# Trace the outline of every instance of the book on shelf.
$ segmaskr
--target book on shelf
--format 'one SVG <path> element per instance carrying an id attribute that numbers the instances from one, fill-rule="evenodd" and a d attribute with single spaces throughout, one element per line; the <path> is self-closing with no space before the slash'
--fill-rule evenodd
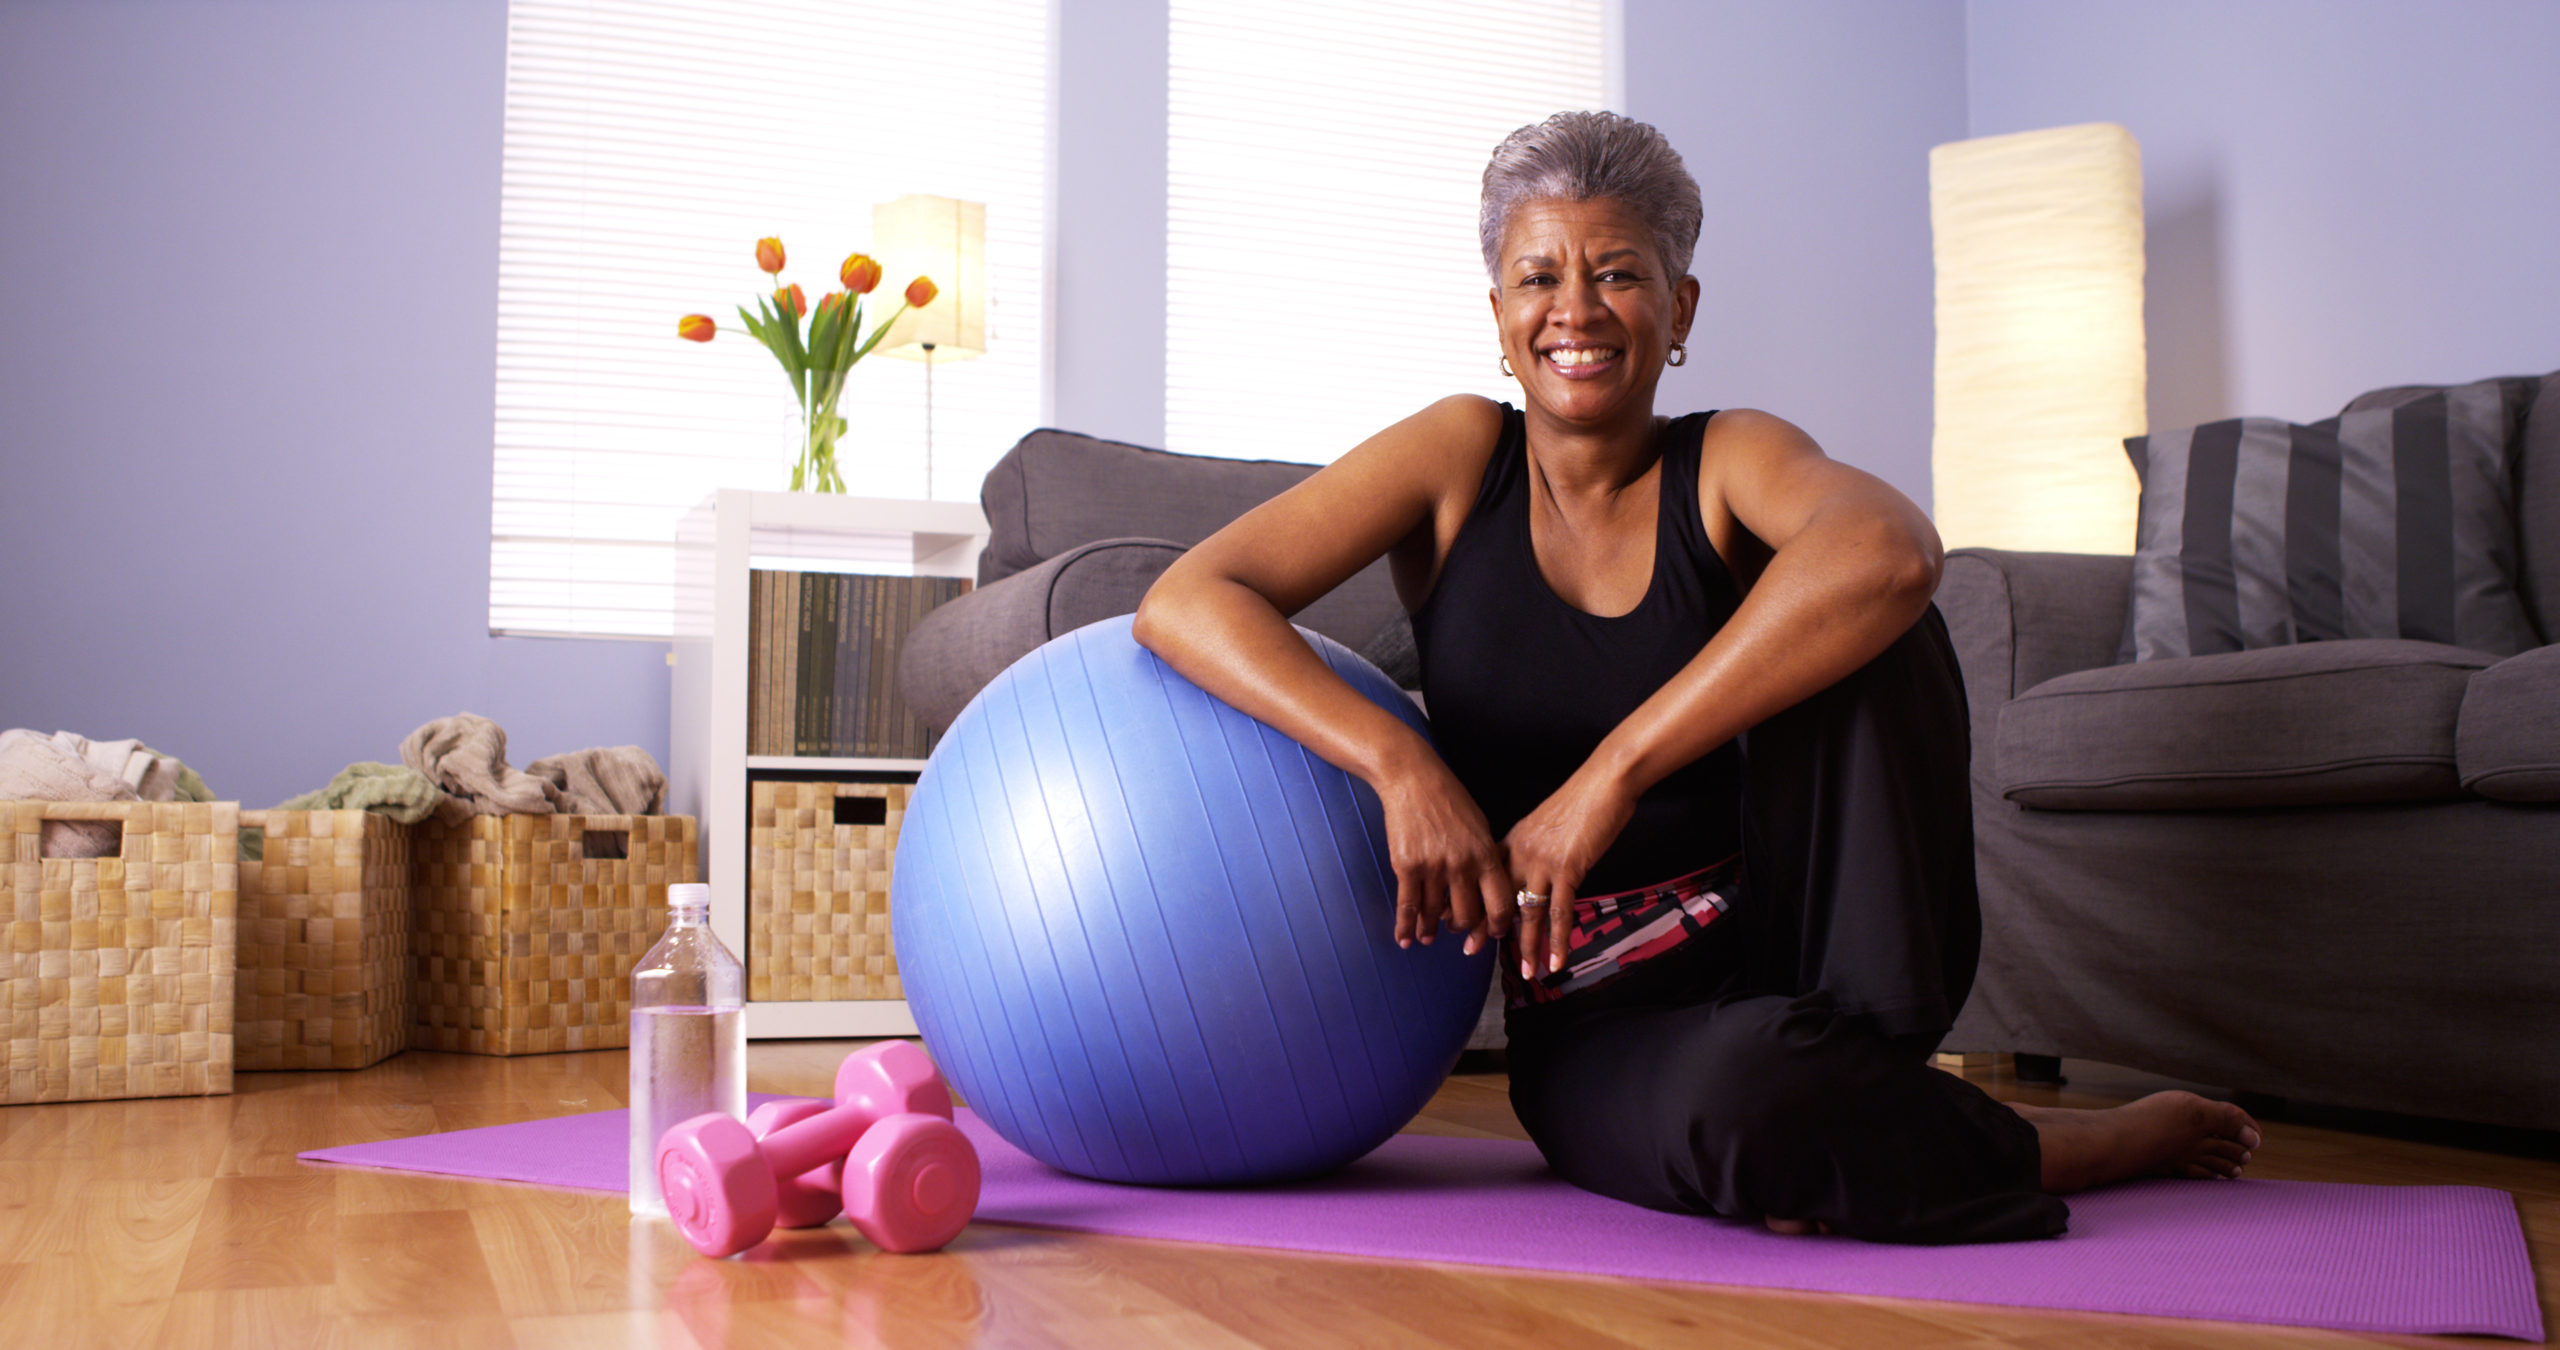
<path id="1" fill-rule="evenodd" d="M 863 758 L 925 758 L 935 739 L 895 695 L 898 647 L 928 612 L 971 588 L 966 578 L 756 570 L 749 577 L 748 753 L 752 755 Z"/>
<path id="2" fill-rule="evenodd" d="M 764 571 L 750 571 L 748 580 L 749 598 L 747 632 L 748 647 L 751 653 L 763 649 L 767 610 L 767 595 L 771 574 Z M 752 683 L 758 674 L 751 659 L 750 669 L 749 712 L 747 728 L 747 747 L 750 754 L 760 753 L 765 737 L 760 718 L 767 704 Z"/>

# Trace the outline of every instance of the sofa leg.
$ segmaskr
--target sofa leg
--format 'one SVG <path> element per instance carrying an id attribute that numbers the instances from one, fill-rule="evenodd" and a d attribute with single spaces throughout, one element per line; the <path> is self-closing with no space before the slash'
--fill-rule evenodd
<path id="1" fill-rule="evenodd" d="M 2018 1052 L 2014 1057 L 2015 1075 L 2018 1082 L 2052 1086 L 2063 1086 L 2068 1082 L 2062 1073 L 2060 1057 Z"/>

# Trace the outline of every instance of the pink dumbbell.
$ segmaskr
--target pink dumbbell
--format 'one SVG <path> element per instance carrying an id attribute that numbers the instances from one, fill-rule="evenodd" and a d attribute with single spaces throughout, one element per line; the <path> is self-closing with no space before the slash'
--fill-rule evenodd
<path id="1" fill-rule="evenodd" d="M 825 1226 L 844 1211 L 843 1186 L 844 1156 L 831 1156 L 815 1168 L 798 1176 L 776 1177 L 776 1228 L 796 1229 Z M 749 1133 L 761 1142 L 785 1127 L 839 1108 L 832 1102 L 812 1098 L 776 1098 L 754 1108 L 744 1120 Z M 913 1104 L 917 1113 L 935 1115 L 950 1111 L 946 1089 L 940 1101 Z"/>
<path id="2" fill-rule="evenodd" d="M 807 1192 L 824 1177 L 810 1175 L 841 1159 L 841 1206 L 864 1236 L 885 1251 L 910 1252 L 937 1249 L 957 1235 L 975 1212 L 981 1173 L 975 1149 L 953 1123 L 948 1089 L 923 1050 L 911 1042 L 891 1041 L 854 1053 L 838 1069 L 834 1107 L 771 1113 L 777 1127 L 760 1139 L 739 1121 L 713 1112 L 684 1122 L 664 1134 L 656 1159 L 668 1211 L 690 1243 L 707 1256 L 729 1256 L 762 1242 L 786 1211 L 804 1221 L 815 1203 Z"/>
<path id="3" fill-rule="evenodd" d="M 825 1226 L 841 1213 L 842 1156 L 832 1156 L 815 1168 L 796 1176 L 776 1176 L 776 1227 L 794 1229 Z M 785 1127 L 839 1108 L 833 1102 L 810 1098 L 778 1098 L 755 1107 L 744 1120 L 749 1133 L 761 1142 Z"/>

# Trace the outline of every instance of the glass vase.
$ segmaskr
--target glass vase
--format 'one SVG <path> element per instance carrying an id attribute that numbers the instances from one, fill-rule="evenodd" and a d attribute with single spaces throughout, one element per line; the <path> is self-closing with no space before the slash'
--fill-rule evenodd
<path id="1" fill-rule="evenodd" d="M 836 411 L 848 371 L 808 371 L 798 389 L 798 409 L 792 423 L 797 457 L 790 482 L 791 491 L 842 493 L 847 491 L 837 463 L 837 445 L 848 424 Z"/>

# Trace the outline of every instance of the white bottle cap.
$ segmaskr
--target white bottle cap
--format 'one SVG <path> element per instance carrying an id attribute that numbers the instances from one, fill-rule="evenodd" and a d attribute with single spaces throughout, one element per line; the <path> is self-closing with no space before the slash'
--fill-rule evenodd
<path id="1" fill-rule="evenodd" d="M 707 909 L 711 898 L 708 883 L 673 883 L 668 888 L 668 904 L 674 908 L 694 908 Z"/>

